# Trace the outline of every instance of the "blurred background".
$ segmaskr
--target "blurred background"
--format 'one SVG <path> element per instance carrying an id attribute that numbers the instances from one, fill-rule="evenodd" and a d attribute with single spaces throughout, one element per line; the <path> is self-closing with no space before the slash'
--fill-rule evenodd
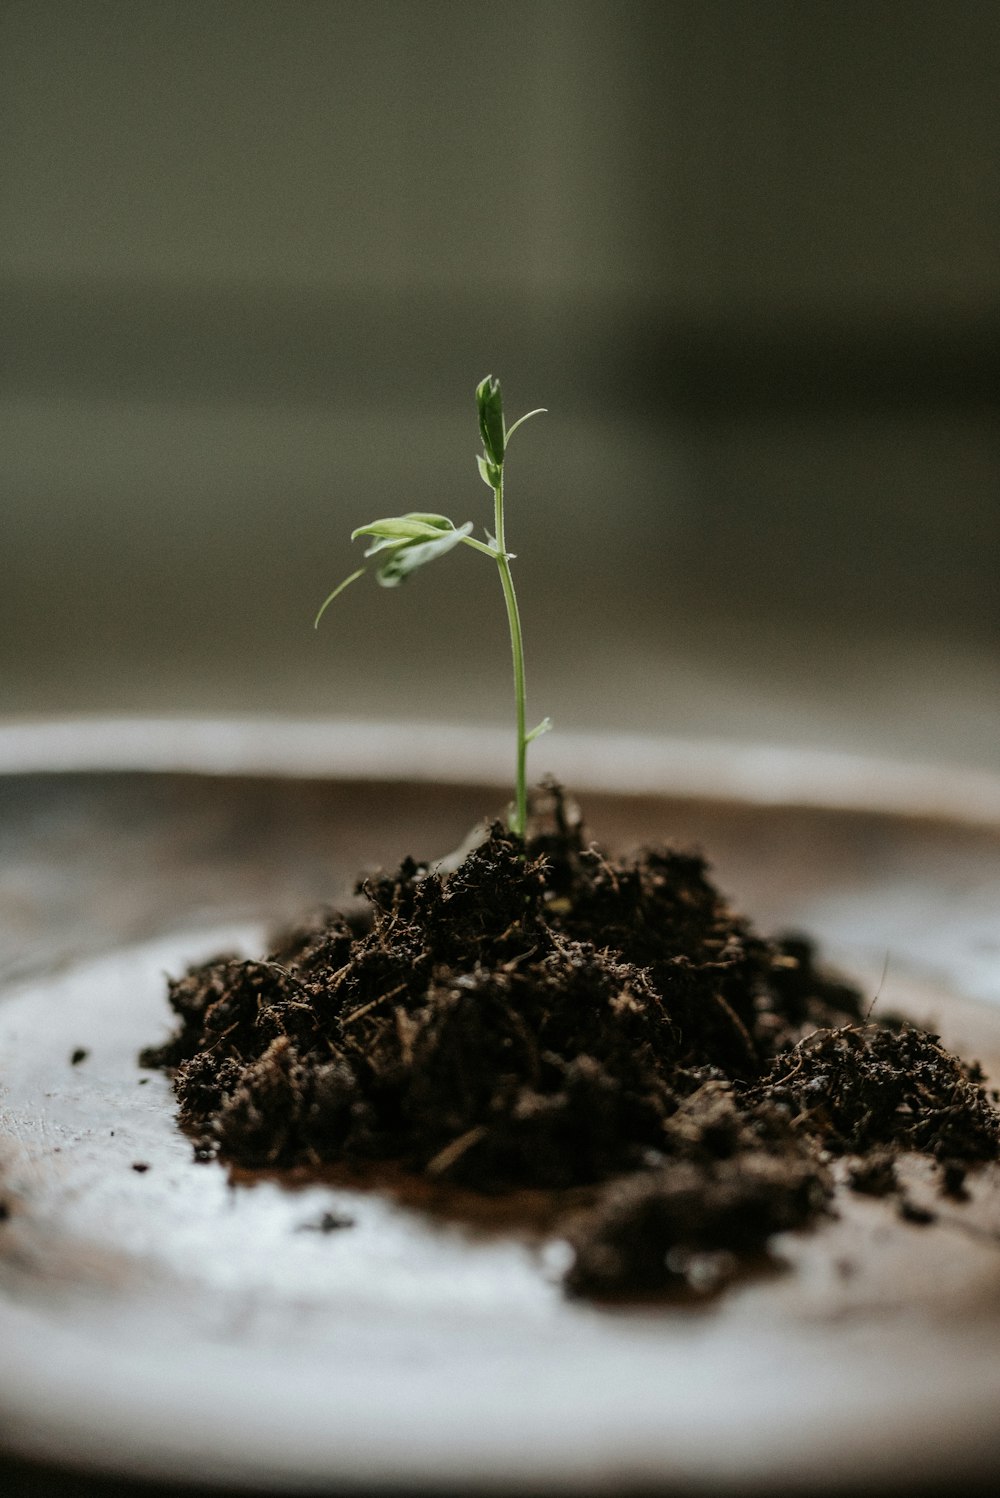
<path id="1" fill-rule="evenodd" d="M 551 412 L 519 433 L 508 463 L 508 530 L 526 625 L 531 717 L 551 712 L 558 726 L 765 740 L 997 767 L 1000 738 L 997 577 L 1000 530 L 1000 184 L 1000 9 L 994 0 L 524 0 L 489 6 L 457 0 L 7 0 L 0 8 L 0 303 L 3 326 L 0 396 L 0 713 L 261 713 L 508 723 L 511 692 L 506 627 L 496 574 L 463 550 L 389 594 L 364 580 L 312 631 L 317 603 L 357 562 L 349 530 L 374 516 L 424 508 L 488 524 L 490 497 L 476 475 L 475 383 L 490 370 L 503 379 L 509 419 L 538 404 Z"/>

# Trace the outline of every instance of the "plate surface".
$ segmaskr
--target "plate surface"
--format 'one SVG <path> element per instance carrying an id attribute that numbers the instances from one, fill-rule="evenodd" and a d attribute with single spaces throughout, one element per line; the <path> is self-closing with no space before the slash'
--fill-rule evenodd
<path id="1" fill-rule="evenodd" d="M 915 1162 L 911 1190 L 939 1214 L 924 1228 L 901 1222 L 888 1204 L 843 1193 L 838 1220 L 779 1242 L 785 1270 L 741 1283 L 707 1305 L 608 1310 L 565 1301 L 557 1284 L 562 1245 L 433 1217 L 382 1193 L 328 1184 L 231 1186 L 221 1167 L 196 1165 L 174 1124 L 167 1080 L 138 1068 L 135 1054 L 169 1027 L 163 974 L 221 949 L 260 950 L 268 925 L 348 894 L 359 871 L 406 855 L 441 856 L 502 802 L 499 758 L 453 753 L 438 784 L 407 782 L 375 729 L 366 756 L 376 780 L 359 777 L 365 739 L 327 732 L 328 762 L 353 774 L 314 779 L 294 729 L 244 726 L 225 764 L 187 740 L 184 754 L 103 772 L 94 734 L 74 771 L 67 728 L 0 745 L 0 1153 L 0 1347 L 0 1440 L 10 1451 L 117 1472 L 288 1488 L 431 1486 L 458 1491 L 622 1491 L 633 1485 L 773 1490 L 1000 1476 L 1000 1169 L 977 1175 L 968 1204 L 945 1202 Z M 711 856 L 719 882 L 762 930 L 805 929 L 886 1008 L 904 1009 L 1000 1076 L 1000 793 L 981 779 L 978 804 L 958 779 L 916 788 L 908 815 L 891 769 L 778 755 L 768 777 L 759 753 L 647 745 L 640 796 L 622 794 L 613 744 L 577 744 L 589 828 L 616 851 L 650 840 L 700 844 Z M 328 1211 L 352 1218 L 351 1228 L 319 1230 Z M 121 765 L 120 735 L 104 762 Z"/>

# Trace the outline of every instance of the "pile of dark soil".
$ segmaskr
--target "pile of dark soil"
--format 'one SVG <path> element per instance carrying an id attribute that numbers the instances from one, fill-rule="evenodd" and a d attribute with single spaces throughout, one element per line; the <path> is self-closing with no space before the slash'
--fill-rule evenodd
<path id="1" fill-rule="evenodd" d="M 807 1224 L 827 1207 L 833 1156 L 849 1154 L 858 1190 L 895 1191 L 894 1155 L 917 1150 L 940 1162 L 943 1187 L 958 1195 L 967 1166 L 999 1155 L 1000 1121 L 975 1072 L 941 1049 L 934 1037 L 906 1027 L 865 1024 L 858 992 L 817 969 L 806 939 L 764 941 L 722 899 L 695 853 L 649 849 L 632 861 L 611 861 L 583 837 L 578 817 L 555 786 L 538 794 L 526 845 L 498 825 L 449 873 L 407 859 L 396 874 L 364 883 L 365 914 L 348 920 L 329 912 L 285 936 L 262 962 L 220 956 L 170 984 L 170 1001 L 181 1023 L 167 1045 L 143 1053 L 143 1064 L 172 1069 L 182 1125 L 194 1137 L 197 1156 L 255 1169 L 391 1161 L 407 1170 L 491 1194 L 532 1188 L 572 1198 L 578 1209 L 565 1228 L 575 1250 L 566 1285 L 579 1294 L 647 1293 L 682 1284 L 708 1288 L 765 1247 L 774 1232 Z M 582 1216 L 579 1188 L 593 1188 Z"/>

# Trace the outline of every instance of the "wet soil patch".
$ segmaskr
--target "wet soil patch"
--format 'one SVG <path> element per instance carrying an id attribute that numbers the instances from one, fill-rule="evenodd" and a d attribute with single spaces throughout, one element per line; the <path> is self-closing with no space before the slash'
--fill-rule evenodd
<path id="1" fill-rule="evenodd" d="M 172 1071 L 180 1118 L 201 1160 L 220 1158 L 236 1169 L 390 1171 L 429 1190 L 514 1204 L 530 1198 L 573 1247 L 566 1289 L 580 1295 L 655 1294 L 678 1286 L 710 1291 L 765 1253 L 774 1233 L 807 1225 L 830 1208 L 832 1159 L 846 1155 L 853 1189 L 878 1194 L 897 1193 L 894 1160 L 918 1151 L 939 1163 L 942 1189 L 959 1200 L 966 1171 L 1000 1154 L 1000 1116 L 978 1070 L 946 1052 L 933 1036 L 899 1023 L 867 1024 L 858 990 L 817 966 L 811 942 L 799 935 L 765 941 L 721 896 L 697 852 L 654 847 L 630 859 L 610 859 L 586 838 L 577 813 L 556 786 L 537 793 L 526 843 L 495 824 L 469 852 L 440 867 L 407 859 L 396 873 L 372 878 L 358 888 L 365 907 L 347 917 L 328 911 L 280 937 L 261 961 L 222 955 L 170 982 L 177 1032 L 141 1061 Z"/>

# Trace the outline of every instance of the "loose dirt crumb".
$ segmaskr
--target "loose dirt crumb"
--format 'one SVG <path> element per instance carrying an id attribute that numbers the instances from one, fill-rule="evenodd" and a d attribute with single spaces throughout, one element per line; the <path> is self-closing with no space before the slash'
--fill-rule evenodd
<path id="1" fill-rule="evenodd" d="M 317 1221 L 300 1224 L 298 1231 L 314 1231 L 325 1235 L 353 1227 L 355 1219 L 349 1215 L 341 1212 L 327 1211 L 321 1214 Z"/>
<path id="2" fill-rule="evenodd" d="M 877 1150 L 873 1150 L 869 1156 L 860 1158 L 853 1162 L 849 1169 L 848 1180 L 853 1191 L 877 1197 L 882 1197 L 897 1191 L 898 1183 L 894 1159 L 890 1152 Z"/>
<path id="3" fill-rule="evenodd" d="M 257 1169 L 393 1160 L 406 1170 L 491 1194 L 536 1187 L 555 1194 L 606 1183 L 590 1211 L 567 1220 L 575 1257 L 565 1281 L 575 1295 L 653 1294 L 677 1284 L 712 1290 L 765 1248 L 773 1233 L 805 1225 L 826 1209 L 830 1158 L 848 1154 L 855 1190 L 896 1191 L 894 1158 L 915 1150 L 941 1162 L 945 1188 L 956 1194 L 968 1165 L 998 1157 L 1000 1121 L 978 1074 L 917 1029 L 865 1024 L 859 992 L 816 966 L 812 944 L 801 935 L 767 942 L 721 897 L 697 853 L 650 848 L 631 860 L 611 860 L 585 839 L 575 808 L 551 785 L 538 795 L 526 845 L 498 825 L 450 873 L 407 858 L 396 873 L 363 883 L 368 921 L 325 913 L 278 939 L 267 958 L 249 962 L 224 953 L 170 983 L 170 1001 L 180 1023 L 167 1045 L 143 1053 L 143 1064 L 171 1069 L 183 1126 L 193 1137 L 196 1158 Z"/>
<path id="4" fill-rule="evenodd" d="M 900 1198 L 898 1205 L 899 1216 L 904 1220 L 918 1226 L 926 1226 L 936 1221 L 937 1214 L 933 1210 L 915 1203 L 905 1196 Z"/>

